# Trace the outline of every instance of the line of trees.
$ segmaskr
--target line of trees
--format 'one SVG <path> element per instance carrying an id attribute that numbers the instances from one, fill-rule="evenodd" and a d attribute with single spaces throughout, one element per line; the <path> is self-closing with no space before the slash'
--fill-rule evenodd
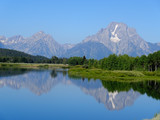
<path id="1" fill-rule="evenodd" d="M 85 59 L 85 55 L 84 57 L 73 57 L 69 58 L 68 63 L 71 65 L 82 65 L 86 68 L 98 68 L 110 70 L 139 70 L 152 71 L 156 71 L 160 69 L 160 51 L 158 51 L 153 53 L 148 55 L 149 56 L 144 55 L 135 57 L 131 57 L 125 54 L 126 55 L 117 55 L 113 54 L 107 57 L 100 60 L 92 59 Z"/>
<path id="2" fill-rule="evenodd" d="M 67 60 L 69 59 L 63 58 L 59 58 L 55 56 L 54 55 L 51 59 L 47 58 L 42 58 L 38 56 L 34 57 L 30 58 L 32 57 L 0 57 L 0 62 L 16 63 L 46 63 L 61 64 L 67 64 Z"/>
<path id="3" fill-rule="evenodd" d="M 0 62 L 4 62 L 17 63 L 47 63 L 62 64 L 67 64 L 67 59 L 65 58 L 59 58 L 55 56 L 54 56 L 50 59 L 46 57 L 42 56 L 38 56 L 38 55 L 36 56 L 32 55 L 22 52 L 14 50 L 8 49 L 0 48 Z"/>

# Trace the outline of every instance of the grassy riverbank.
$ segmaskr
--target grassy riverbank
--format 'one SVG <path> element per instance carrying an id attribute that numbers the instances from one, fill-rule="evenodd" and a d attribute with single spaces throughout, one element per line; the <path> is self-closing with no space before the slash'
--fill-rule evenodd
<path id="1" fill-rule="evenodd" d="M 91 69 L 87 69 L 83 68 L 80 66 L 75 66 L 77 67 L 72 67 L 68 72 L 70 76 L 75 77 L 81 77 L 91 79 L 109 80 L 120 81 L 134 81 L 132 82 L 136 81 L 149 80 L 156 80 L 160 81 L 160 72 L 155 72 L 139 71 L 123 71 L 117 70 L 111 71 L 100 69 L 95 69 L 97 68 Z"/>
<path id="2" fill-rule="evenodd" d="M 0 63 L 0 68 L 25 68 L 32 69 L 47 68 L 68 68 L 69 66 L 70 65 L 58 64 L 47 64 L 33 63 Z"/>

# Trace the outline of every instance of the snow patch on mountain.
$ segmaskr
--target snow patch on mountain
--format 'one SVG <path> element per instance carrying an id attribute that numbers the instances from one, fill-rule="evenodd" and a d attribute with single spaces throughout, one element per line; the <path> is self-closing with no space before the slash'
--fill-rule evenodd
<path id="1" fill-rule="evenodd" d="M 117 25 L 116 23 L 114 31 L 110 33 L 112 33 L 112 35 L 110 39 L 112 42 L 118 42 L 122 39 L 119 39 L 117 34 L 115 34 L 116 31 L 118 27 L 118 23 Z"/>
<path id="2" fill-rule="evenodd" d="M 111 93 L 113 92 L 109 92 L 109 100 L 111 103 L 114 110 L 115 108 L 115 106 L 114 101 L 113 101 L 118 93 L 117 91 L 115 92 Z"/>
<path id="3" fill-rule="evenodd" d="M 114 31 L 113 30 L 112 35 L 115 35 L 115 33 L 118 27 L 118 24 L 116 24 Z"/>

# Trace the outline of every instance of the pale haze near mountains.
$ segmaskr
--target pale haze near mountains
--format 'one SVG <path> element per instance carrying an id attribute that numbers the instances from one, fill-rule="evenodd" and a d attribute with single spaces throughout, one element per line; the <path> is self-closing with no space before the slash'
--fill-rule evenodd
<path id="1" fill-rule="evenodd" d="M 109 55 L 114 53 L 118 55 L 122 54 L 127 54 L 131 56 L 134 56 L 147 55 L 156 51 L 160 50 L 160 44 L 158 43 L 151 43 L 147 42 L 137 34 L 136 29 L 128 27 L 125 23 L 111 22 L 107 27 L 107 28 L 102 29 L 95 34 L 91 36 L 86 37 L 81 43 L 75 44 L 59 44 L 51 35 L 47 34 L 46 34 L 42 31 L 36 33 L 30 37 L 24 38 L 25 37 L 19 35 L 8 38 L 4 37 L 5 36 L 0 36 L 0 47 L 17 50 L 20 51 L 34 55 L 38 55 L 45 56 L 51 58 L 52 56 L 65 57 L 79 56 L 81 57 L 85 55 L 87 59 L 88 58 L 100 59 L 109 56 Z"/>

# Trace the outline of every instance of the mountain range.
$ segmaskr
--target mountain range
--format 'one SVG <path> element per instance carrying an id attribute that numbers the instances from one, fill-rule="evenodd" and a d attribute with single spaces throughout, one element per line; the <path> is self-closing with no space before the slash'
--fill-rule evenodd
<path id="1" fill-rule="evenodd" d="M 30 37 L 24 38 L 23 36 L 19 35 L 7 38 L 4 36 L 0 36 L 0 48 L 5 48 L 12 49 L 24 52 L 30 54 L 35 55 L 39 55 L 51 58 L 52 56 L 65 57 L 79 56 L 81 57 L 85 55 L 87 59 L 88 58 L 100 59 L 108 56 L 113 53 L 118 55 L 121 54 L 127 54 L 131 56 L 136 56 L 147 55 L 156 51 L 160 50 L 160 43 L 151 43 L 147 42 L 140 37 L 134 28 L 130 28 L 125 24 L 124 23 L 112 22 L 106 28 L 102 29 L 95 34 L 91 36 L 86 37 L 83 41 L 77 44 L 60 44 L 54 40 L 54 39 L 51 35 L 47 34 L 46 34 L 42 31 L 36 33 Z"/>

